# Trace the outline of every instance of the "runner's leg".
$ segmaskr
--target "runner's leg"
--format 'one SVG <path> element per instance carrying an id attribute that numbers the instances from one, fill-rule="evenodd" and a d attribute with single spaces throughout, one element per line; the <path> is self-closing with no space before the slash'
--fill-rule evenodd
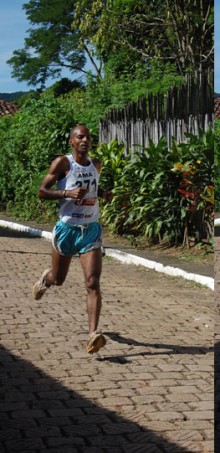
<path id="1" fill-rule="evenodd" d="M 48 273 L 45 278 L 45 282 L 47 286 L 55 285 L 57 286 L 61 286 L 64 282 L 66 278 L 68 272 L 72 257 L 66 256 L 61 255 L 53 249 L 52 250 L 52 268 Z"/>
<path id="2" fill-rule="evenodd" d="M 102 269 L 102 259 L 101 248 L 99 248 L 80 255 L 80 259 L 84 274 L 86 287 L 87 291 L 87 307 L 89 330 L 89 334 L 93 333 L 97 329 L 98 325 L 101 308 L 100 278 Z"/>

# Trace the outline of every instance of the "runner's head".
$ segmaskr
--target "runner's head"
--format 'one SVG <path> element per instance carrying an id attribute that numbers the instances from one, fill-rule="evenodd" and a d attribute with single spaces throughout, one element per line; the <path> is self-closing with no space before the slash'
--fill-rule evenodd
<path id="1" fill-rule="evenodd" d="M 87 154 L 90 148 L 91 142 L 91 135 L 89 129 L 84 125 L 79 125 L 79 124 L 72 128 L 70 132 L 70 137 L 69 141 L 70 145 L 74 148 L 75 153 L 80 154 Z"/>

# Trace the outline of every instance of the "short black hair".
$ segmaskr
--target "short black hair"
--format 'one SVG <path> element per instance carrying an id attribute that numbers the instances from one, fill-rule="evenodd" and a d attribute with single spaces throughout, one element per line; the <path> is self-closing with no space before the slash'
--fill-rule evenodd
<path id="1" fill-rule="evenodd" d="M 83 127 L 89 131 L 90 132 L 87 126 L 83 124 L 76 124 L 76 126 L 74 126 L 74 127 L 70 129 L 70 138 L 72 138 L 72 137 L 75 132 L 79 127 Z"/>

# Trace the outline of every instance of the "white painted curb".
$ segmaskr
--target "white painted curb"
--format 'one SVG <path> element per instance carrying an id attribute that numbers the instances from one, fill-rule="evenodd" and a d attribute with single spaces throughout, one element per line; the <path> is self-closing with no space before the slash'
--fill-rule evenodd
<path id="1" fill-rule="evenodd" d="M 210 277 L 204 276 L 197 274 L 189 273 L 181 269 L 169 266 L 164 266 L 163 264 L 134 255 L 117 250 L 109 248 L 105 249 L 106 255 L 114 258 L 118 260 L 127 264 L 131 264 L 140 265 L 171 276 L 176 277 L 181 277 L 195 282 L 214 290 L 214 279 Z M 8 221 L 0 220 L 0 227 L 8 228 L 17 231 L 24 232 L 36 237 L 42 237 L 51 240 L 52 238 L 52 233 L 33 228 L 23 225 Z"/>
<path id="2" fill-rule="evenodd" d="M 109 249 L 105 249 L 106 255 L 117 259 L 125 263 L 130 264 L 140 265 L 168 275 L 174 277 L 182 277 L 188 280 L 191 280 L 200 284 L 206 286 L 214 291 L 214 279 L 210 277 L 199 275 L 200 274 L 189 273 L 181 269 L 169 266 L 164 266 L 163 264 L 134 255 L 126 253 L 116 250 L 107 248 Z"/>
<path id="3" fill-rule="evenodd" d="M 1 220 L 0 221 L 0 227 L 8 228 L 16 231 L 28 233 L 29 234 L 36 237 L 42 237 L 51 240 L 52 238 L 52 233 L 33 228 L 23 225 L 12 222 Z"/>

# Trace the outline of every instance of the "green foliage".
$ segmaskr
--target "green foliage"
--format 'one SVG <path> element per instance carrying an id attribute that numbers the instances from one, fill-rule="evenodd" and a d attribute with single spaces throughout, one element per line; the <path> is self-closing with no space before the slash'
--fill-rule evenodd
<path id="1" fill-rule="evenodd" d="M 13 118 L 9 118 L 5 117 L 0 120 L 0 171 L 1 175 L 0 186 L 0 196 L 2 205 L 7 207 L 13 214 L 24 219 L 42 219 L 54 212 L 55 204 L 51 202 L 46 204 L 38 199 L 38 189 L 41 181 L 52 161 L 58 154 L 65 154 L 68 150 L 69 129 L 76 124 L 74 117 L 74 109 L 72 104 L 64 102 L 62 99 L 42 96 L 39 100 L 32 99 L 26 101 Z"/>
<path id="2" fill-rule="evenodd" d="M 132 75 L 130 74 L 129 69 L 120 74 L 120 76 L 114 75 L 109 68 L 107 64 L 105 77 L 97 86 L 97 94 L 101 97 L 108 99 L 107 109 L 118 108 L 124 107 L 129 101 L 137 101 L 139 97 L 145 96 L 150 93 L 154 94 L 161 93 L 166 93 L 168 89 L 175 85 L 178 86 L 184 81 L 183 77 L 179 76 L 175 70 L 175 66 L 169 63 L 162 65 L 161 64 L 152 62 L 152 66 L 148 69 L 144 66 L 137 64 L 133 71 Z"/>
<path id="3" fill-rule="evenodd" d="M 188 72 L 198 70 L 202 72 L 205 68 L 210 68 L 213 64 L 213 15 L 214 7 L 213 0 L 196 0 L 184 2 L 180 0 L 172 0 L 147 2 L 142 0 L 78 0 L 74 1 L 70 0 L 61 1 L 57 0 L 29 0 L 23 7 L 31 26 L 25 39 L 24 48 L 16 50 L 8 61 L 12 68 L 12 75 L 20 81 L 26 80 L 30 85 L 44 87 L 46 80 L 50 77 L 59 77 L 63 68 L 67 67 L 72 73 L 76 72 L 87 73 L 86 64 L 88 60 L 93 69 L 93 76 L 100 80 L 107 71 L 111 72 L 118 79 L 122 73 L 133 74 L 138 66 L 147 70 L 156 62 L 160 62 L 161 66 L 171 63 L 175 66 L 177 73 L 182 75 Z"/>
<path id="4" fill-rule="evenodd" d="M 99 119 L 104 116 L 109 107 L 123 107 L 128 101 L 135 100 L 143 94 L 149 93 L 166 92 L 167 88 L 181 82 L 181 77 L 177 76 L 174 66 L 169 63 L 162 68 L 160 64 L 153 64 L 146 75 L 145 69 L 137 65 L 135 72 L 131 75 L 125 71 L 119 76 L 107 71 L 104 80 L 95 80 L 92 76 L 88 76 L 86 88 L 74 87 L 68 94 L 56 96 L 58 91 L 63 89 L 62 83 L 52 87 L 41 94 L 36 92 L 29 95 L 27 99 L 23 99 L 19 110 L 13 118 L 6 117 L 0 118 L 0 197 L 2 206 L 15 215 L 23 219 L 51 220 L 57 213 L 56 203 L 43 201 L 38 198 L 38 189 L 41 181 L 53 159 L 58 155 L 67 153 L 69 149 L 68 141 L 70 128 L 78 123 L 85 124 L 90 128 L 93 138 L 92 153 L 103 160 L 103 169 L 100 176 L 101 187 L 106 190 L 113 189 L 114 197 L 112 203 L 101 202 L 102 221 L 113 231 L 121 234 L 146 236 L 149 241 L 159 241 L 168 238 L 173 244 L 183 240 L 186 224 L 190 233 L 196 237 L 210 237 L 212 226 L 213 188 L 213 158 L 214 134 L 211 129 L 205 133 L 200 131 L 198 137 L 188 134 L 186 143 L 177 144 L 174 139 L 171 149 L 168 149 L 164 137 L 156 146 L 152 141 L 147 149 L 126 155 L 124 146 L 115 140 L 108 144 L 101 143 L 97 149 Z M 216 183 L 218 188 L 220 184 L 219 162 L 220 156 L 220 124 L 216 121 L 215 161 Z M 216 198 L 218 204 L 218 194 Z"/>
<path id="5" fill-rule="evenodd" d="M 102 189 L 106 191 L 111 191 L 117 183 L 117 181 L 121 179 L 125 166 L 129 161 L 130 156 L 125 156 L 125 148 L 123 143 L 119 144 L 116 139 L 107 144 L 101 143 L 93 153 L 94 157 L 100 159 L 104 163 L 101 173 L 99 182 Z"/>
<path id="6" fill-rule="evenodd" d="M 12 57 L 8 61 L 12 68 L 12 76 L 21 81 L 26 80 L 29 84 L 34 86 L 38 85 L 45 87 L 45 81 L 50 77 L 56 77 L 60 75 L 63 67 L 67 67 L 73 72 L 82 70 L 86 62 L 84 52 L 78 48 L 79 34 L 77 29 L 73 30 L 71 26 L 74 14 L 74 6 L 72 0 L 66 0 L 63 2 L 56 0 L 49 2 L 46 0 L 31 0 L 23 5 L 28 19 L 32 26 L 28 31 L 29 35 L 25 40 L 25 44 L 23 49 L 15 50 Z"/>
<path id="7" fill-rule="evenodd" d="M 220 211 L 220 119 L 216 119 L 214 127 L 215 131 L 215 141 L 214 152 L 215 172 L 215 211 Z"/>
<path id="8" fill-rule="evenodd" d="M 89 0 L 81 0 L 76 2 L 73 28 L 79 28 L 82 42 L 90 43 L 95 49 L 96 55 L 106 64 L 111 63 L 112 70 L 118 74 L 125 69 L 132 71 L 139 61 L 142 66 L 154 60 L 159 61 L 163 64 L 169 61 L 175 63 L 179 73 L 182 74 L 189 70 L 203 69 L 209 67 L 213 64 L 213 20 L 214 2 L 207 0 L 196 0 L 184 2 L 180 0 L 172 0 L 147 2 L 142 0 Z"/>
<path id="9" fill-rule="evenodd" d="M 103 161 L 103 167 L 100 177 L 100 186 L 107 191 L 113 188 L 114 196 L 112 203 L 101 202 L 102 219 L 112 230 L 120 234 L 141 235 L 152 241 L 168 238 L 171 242 L 178 243 L 183 237 L 185 226 L 189 225 L 189 231 L 194 235 L 205 235 L 204 226 L 209 225 L 211 230 L 213 199 L 213 158 L 214 134 L 211 129 L 205 133 L 201 131 L 198 137 L 189 134 L 187 143 L 177 144 L 174 139 L 171 149 L 168 149 L 164 137 L 156 146 L 152 141 L 147 149 L 126 155 L 124 145 L 114 140 L 108 144 L 101 143 L 97 148 L 98 132 L 98 120 L 109 104 L 111 97 L 111 90 L 104 82 L 102 87 L 91 79 L 88 89 L 75 89 L 64 97 L 54 97 L 53 91 L 48 90 L 37 99 L 30 98 L 23 102 L 18 112 L 12 118 L 4 117 L 0 120 L 0 192 L 1 204 L 18 217 L 25 219 L 47 220 L 52 218 L 57 210 L 56 203 L 43 201 L 38 198 L 38 188 L 52 161 L 57 155 L 69 152 L 68 138 L 70 128 L 77 123 L 86 124 L 91 130 L 95 141 L 92 147 L 92 154 Z M 215 164 L 217 181 L 219 185 L 219 129 L 216 129 Z M 218 121 L 215 128 L 219 128 Z"/>
<path id="10" fill-rule="evenodd" d="M 46 90 L 47 94 L 49 92 L 53 93 L 54 97 L 58 97 L 66 94 L 74 90 L 75 89 L 83 88 L 83 84 L 80 81 L 76 80 L 71 81 L 70 79 L 66 78 L 62 78 L 62 79 L 54 83 L 51 87 Z"/>
<path id="11" fill-rule="evenodd" d="M 123 151 L 122 146 L 118 144 L 118 152 L 115 140 L 108 145 L 100 145 L 99 154 L 103 156 L 104 164 L 108 169 L 112 168 L 115 182 L 113 191 L 114 197 L 111 204 L 103 203 L 102 212 L 103 222 L 107 224 L 111 231 L 121 234 L 146 236 L 148 240 L 154 241 L 167 239 L 172 243 L 179 243 L 183 238 L 186 224 L 189 228 L 189 233 L 195 235 L 196 239 L 201 239 L 201 235 L 209 238 L 212 226 L 213 204 L 213 153 L 214 135 L 211 129 L 205 133 L 200 132 L 199 138 L 188 134 L 188 143 L 177 144 L 174 140 L 171 150 L 167 148 L 165 138 L 161 139 L 156 146 L 152 141 L 148 148 L 144 148 L 141 153 L 137 152 L 127 158 L 122 157 Z M 199 196 L 193 199 L 183 196 L 182 188 L 187 176 L 187 191 L 193 191 Z M 114 167 L 117 155 L 119 160 L 118 173 Z"/>
<path id="12" fill-rule="evenodd" d="M 181 144 L 180 156 L 180 161 L 175 164 L 173 170 L 181 176 L 180 185 L 177 191 L 181 194 L 183 203 L 182 204 L 185 210 L 185 225 L 190 232 L 195 233 L 199 240 L 206 238 L 211 239 L 213 232 L 214 184 L 214 130 L 211 128 L 205 133 L 200 129 L 198 137 L 191 134 L 185 134 L 188 139 L 188 143 Z M 175 144 L 177 150 L 180 146 Z"/>
<path id="13" fill-rule="evenodd" d="M 113 108 L 121 108 L 131 101 L 137 101 L 139 97 L 151 93 L 155 94 L 160 93 L 165 93 L 167 89 L 175 85 L 179 86 L 183 80 L 182 76 L 177 76 L 174 65 L 168 63 L 162 67 L 159 63 L 152 65 L 151 69 L 146 72 L 146 70 L 137 65 L 136 70 L 132 75 L 128 72 L 124 71 L 118 78 L 111 71 L 107 70 L 105 77 L 101 80 L 96 80 L 90 75 L 88 75 L 85 90 L 73 90 L 70 96 L 74 105 L 76 116 L 82 123 L 87 124 L 94 130 L 98 131 L 98 126 L 100 119 L 104 117 L 107 111 Z"/>

